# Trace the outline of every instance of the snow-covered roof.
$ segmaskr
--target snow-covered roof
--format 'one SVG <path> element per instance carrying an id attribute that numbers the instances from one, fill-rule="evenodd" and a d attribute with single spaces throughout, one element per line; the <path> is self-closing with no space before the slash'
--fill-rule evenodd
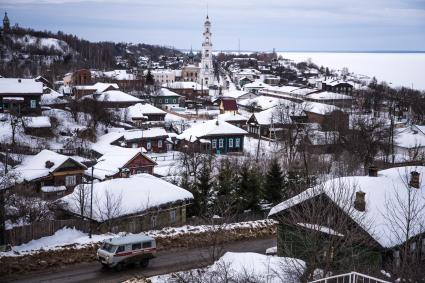
<path id="1" fill-rule="evenodd" d="M 227 92 L 223 92 L 223 96 L 234 98 L 236 99 L 244 95 L 249 93 L 250 92 L 239 90 L 231 90 Z"/>
<path id="2" fill-rule="evenodd" d="M 107 209 L 107 205 L 113 200 L 117 201 L 116 206 L 119 207 L 111 217 L 111 219 L 142 212 L 154 207 L 174 202 L 193 199 L 193 195 L 188 191 L 154 176 L 147 174 L 139 174 L 126 178 L 113 179 L 101 182 L 95 183 L 93 190 L 93 219 L 100 221 L 105 221 L 104 215 Z M 62 198 L 60 200 L 66 204 L 65 209 L 79 215 L 80 209 L 75 201 L 75 198 L 79 192 L 77 187 L 73 193 Z M 85 216 L 90 217 L 89 201 L 85 210 Z"/>
<path id="3" fill-rule="evenodd" d="M 152 105 L 147 103 L 143 104 L 142 103 L 138 103 L 129 107 L 127 107 L 125 111 L 127 116 L 127 119 L 142 118 L 146 118 L 146 116 L 144 115 L 155 114 L 166 114 L 166 112 Z"/>
<path id="4" fill-rule="evenodd" d="M 195 82 L 178 81 L 178 82 L 167 83 L 162 86 L 165 87 L 173 89 L 185 89 L 206 90 L 209 88 L 205 86 L 203 86 Z"/>
<path id="5" fill-rule="evenodd" d="M 91 145 L 91 149 L 101 154 L 105 154 L 112 151 L 120 150 L 123 148 L 121 147 L 116 145 L 112 145 L 112 143 L 124 137 L 124 133 L 127 132 L 123 129 L 118 129 L 115 131 L 113 131 L 99 137 L 98 136 L 97 142 Z M 143 147 L 143 152 L 147 152 L 146 151 Z"/>
<path id="6" fill-rule="evenodd" d="M 47 105 L 62 104 L 68 102 L 64 99 L 62 99 L 63 95 L 50 88 L 46 87 L 44 87 L 44 92 L 41 98 L 40 104 L 43 105 Z"/>
<path id="7" fill-rule="evenodd" d="M 112 176 L 118 173 L 121 168 L 122 168 L 129 162 L 139 154 L 143 154 L 142 153 L 140 148 L 125 148 L 117 147 L 112 150 L 107 152 L 99 158 L 99 161 L 94 165 L 93 174 L 94 178 L 102 180 L 109 176 Z M 86 169 L 86 175 L 91 176 L 92 172 L 92 168 Z"/>
<path id="8" fill-rule="evenodd" d="M 111 71 L 103 72 L 103 74 L 107 77 L 118 80 L 135 80 L 136 78 L 136 76 L 134 74 L 126 72 L 128 71 L 126 70 L 115 70 Z"/>
<path id="9" fill-rule="evenodd" d="M 244 135 L 248 133 L 244 130 L 231 124 L 224 121 L 219 121 L 216 119 L 214 120 L 203 121 L 193 125 L 193 126 L 186 130 L 181 134 L 176 137 L 179 139 L 183 139 L 188 141 L 193 142 L 204 137 L 213 136 L 230 135 L 234 134 L 235 135 Z"/>
<path id="10" fill-rule="evenodd" d="M 132 130 L 126 131 L 122 134 L 124 134 L 124 139 L 128 141 L 129 140 L 140 139 L 145 138 L 166 137 L 168 137 L 168 133 L 166 132 L 164 128 L 158 127 L 148 129 L 144 130 Z"/>
<path id="11" fill-rule="evenodd" d="M 87 96 L 84 96 L 83 99 L 93 99 L 93 97 L 96 97 L 96 100 L 107 102 L 105 101 L 112 102 L 139 102 L 142 100 L 138 98 L 128 94 L 119 90 L 110 90 L 104 92 L 100 94 L 91 95 Z"/>
<path id="12" fill-rule="evenodd" d="M 340 110 L 341 109 L 333 105 L 326 104 L 315 102 L 304 102 L 302 106 L 305 112 L 309 112 L 318 114 L 323 115 L 330 113 L 336 110 Z"/>
<path id="13" fill-rule="evenodd" d="M 111 88 L 115 88 L 113 89 L 118 90 L 119 88 L 118 84 L 114 83 L 106 83 L 98 82 L 93 85 L 93 88 L 95 88 L 97 93 L 101 93 L 105 91 L 106 89 Z"/>
<path id="14" fill-rule="evenodd" d="M 425 173 L 425 167 L 421 166 L 416 167 L 410 166 L 387 169 L 380 171 L 377 177 L 363 176 L 359 176 L 343 177 L 330 180 L 313 188 L 310 188 L 300 194 L 277 205 L 271 209 L 269 216 L 275 215 L 305 201 L 315 197 L 321 194 L 325 194 L 333 201 L 345 211 L 352 209 L 347 204 L 347 199 L 344 199 L 340 196 L 347 196 L 353 199 L 348 199 L 349 203 L 354 203 L 355 193 L 361 191 L 365 193 L 366 207 L 364 212 L 350 210 L 349 216 L 355 221 L 383 247 L 392 247 L 402 243 L 400 236 L 403 232 L 404 223 L 403 208 L 407 207 L 409 198 L 415 203 L 409 202 L 419 208 L 425 206 L 425 185 L 422 181 Z M 410 238 L 425 231 L 423 224 L 423 219 L 425 219 L 425 211 L 418 212 L 417 219 L 411 221 Z M 409 188 L 410 173 L 414 171 L 419 172 L 421 177 L 420 184 L 420 188 Z M 399 221 L 396 224 L 389 218 L 392 213 L 397 213 Z M 338 230 L 336 226 L 334 230 Z"/>
<path id="15" fill-rule="evenodd" d="M 333 92 L 325 91 L 323 92 L 318 92 L 309 94 L 306 96 L 305 97 L 306 99 L 323 100 L 350 100 L 354 99 L 350 96 L 343 94 Z"/>
<path id="16" fill-rule="evenodd" d="M 100 93 L 101 93 L 108 89 L 108 88 L 112 88 L 118 91 L 119 87 L 116 83 L 107 83 L 97 82 L 96 84 L 92 85 L 78 85 L 74 86 L 75 89 L 80 90 L 93 90 L 93 92 Z"/>
<path id="17" fill-rule="evenodd" d="M 219 114 L 217 117 L 218 120 L 221 121 L 246 121 L 249 119 L 239 114 L 233 113 L 225 113 L 223 114 Z"/>
<path id="18" fill-rule="evenodd" d="M 253 113 L 252 115 L 260 125 L 269 125 L 273 123 L 289 123 L 292 121 L 291 118 L 293 116 L 298 116 L 302 115 L 302 110 L 301 105 L 287 100 L 280 100 L 279 102 L 280 104 L 260 112 Z"/>
<path id="19" fill-rule="evenodd" d="M 321 80 L 323 81 L 321 82 L 331 86 L 335 86 L 339 84 L 348 84 L 353 86 L 354 85 L 350 82 L 343 80 L 332 78 L 325 80 Z"/>
<path id="20" fill-rule="evenodd" d="M 72 158 L 68 156 L 62 155 L 52 151 L 46 149 L 33 156 L 26 156 L 20 165 L 16 166 L 13 170 L 19 174 L 20 181 L 29 181 L 47 176 L 48 175 L 58 169 L 62 164 L 68 160 L 72 160 L 74 162 L 78 164 L 85 170 L 86 166 Z M 48 161 L 54 163 L 50 168 L 46 168 L 46 163 Z"/>
<path id="21" fill-rule="evenodd" d="M 263 82 L 258 80 L 259 81 L 255 81 L 251 83 L 249 83 L 243 86 L 244 89 L 256 89 L 259 88 L 257 89 L 267 88 L 271 86 Z"/>
<path id="22" fill-rule="evenodd" d="M 161 90 L 159 92 L 157 96 L 175 96 L 179 97 L 182 96 L 178 94 L 174 92 L 173 92 L 166 88 L 161 88 Z"/>
<path id="23" fill-rule="evenodd" d="M 246 107 L 251 107 L 249 106 L 254 105 L 258 108 L 264 110 L 275 106 L 279 104 L 280 99 L 279 98 L 271 97 L 261 95 L 253 98 L 249 98 L 238 101 L 238 105 L 240 105 Z"/>
<path id="24" fill-rule="evenodd" d="M 5 94 L 17 94 L 21 95 L 30 94 L 37 94 L 41 95 L 43 92 L 43 85 L 41 82 L 37 82 L 33 79 L 8 78 L 0 78 L 0 93 Z"/>
<path id="25" fill-rule="evenodd" d="M 395 138 L 395 143 L 397 146 L 405 148 L 410 149 L 418 147 L 425 147 L 425 134 L 419 131 L 412 127 L 407 127 L 409 128 L 401 128 L 395 129 L 395 133 L 394 140 Z"/>
<path id="26" fill-rule="evenodd" d="M 25 117 L 23 118 L 24 126 L 27 128 L 50 128 L 51 126 L 50 117 L 44 116 L 38 116 L 34 117 L 30 116 L 32 117 Z"/>

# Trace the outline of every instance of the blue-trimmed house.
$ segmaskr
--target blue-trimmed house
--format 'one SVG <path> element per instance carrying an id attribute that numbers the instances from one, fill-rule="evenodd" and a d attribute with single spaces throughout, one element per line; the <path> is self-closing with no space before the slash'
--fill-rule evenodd
<path id="1" fill-rule="evenodd" d="M 247 133 L 246 131 L 229 123 L 215 119 L 215 120 L 202 121 L 197 123 L 177 136 L 179 147 L 182 150 L 190 149 L 195 151 L 208 152 L 215 154 L 239 153 L 243 152 L 244 142 L 244 137 Z"/>

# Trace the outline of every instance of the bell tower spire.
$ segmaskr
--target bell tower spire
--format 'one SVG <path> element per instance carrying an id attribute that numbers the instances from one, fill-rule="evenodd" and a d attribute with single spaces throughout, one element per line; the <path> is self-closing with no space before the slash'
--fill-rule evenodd
<path id="1" fill-rule="evenodd" d="M 212 53 L 212 43 L 211 39 L 212 35 L 211 30 L 211 24 L 208 13 L 208 7 L 207 12 L 206 19 L 204 23 L 203 41 L 202 46 L 201 70 L 199 78 L 200 82 L 199 83 L 206 87 L 207 87 L 213 84 L 214 76 L 213 68 Z"/>

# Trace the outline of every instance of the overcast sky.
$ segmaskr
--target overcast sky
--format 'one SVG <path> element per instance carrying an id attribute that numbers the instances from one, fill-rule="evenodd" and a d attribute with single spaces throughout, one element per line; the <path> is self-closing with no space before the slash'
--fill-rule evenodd
<path id="1" fill-rule="evenodd" d="M 350 50 L 355 51 L 386 50 L 425 50 L 425 0 L 254 0 L 209 0 L 209 14 L 212 24 L 214 50 L 237 50 L 239 38 L 242 50 L 257 50 L 308 51 Z M 0 12 L 7 11 L 12 24 L 18 23 L 23 27 L 29 27 L 39 30 L 61 30 L 92 41 L 108 40 L 113 41 L 139 42 L 173 46 L 186 50 L 192 45 L 195 50 L 200 48 L 202 37 L 202 27 L 206 14 L 207 0 L 124 0 L 120 1 L 102 0 L 0 0 Z"/>

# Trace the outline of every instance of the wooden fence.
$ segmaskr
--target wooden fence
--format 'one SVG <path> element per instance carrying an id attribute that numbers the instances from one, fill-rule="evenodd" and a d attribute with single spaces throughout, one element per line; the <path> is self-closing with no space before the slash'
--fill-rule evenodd
<path id="1" fill-rule="evenodd" d="M 66 220 L 54 220 L 42 222 L 34 223 L 30 225 L 15 227 L 9 230 L 6 230 L 6 242 L 13 246 L 28 242 L 34 239 L 38 239 L 44 237 L 53 235 L 57 231 L 64 227 L 74 227 L 79 230 L 87 233 L 89 230 L 89 222 L 84 220 L 76 219 L 70 219 Z"/>
<path id="2" fill-rule="evenodd" d="M 75 218 L 71 219 L 63 220 L 54 220 L 34 223 L 30 225 L 15 227 L 9 230 L 6 230 L 6 242 L 12 246 L 23 244 L 35 239 L 53 235 L 57 231 L 65 227 L 74 228 L 88 234 L 90 227 L 89 221 Z M 251 212 L 235 215 L 229 219 L 220 218 L 214 219 L 208 219 L 197 217 L 193 217 L 187 218 L 184 224 L 189 225 L 209 225 L 213 224 L 218 225 L 223 224 L 223 222 L 230 223 L 259 220 L 267 218 L 267 211 L 262 212 Z M 102 227 L 97 224 L 92 224 L 93 233 L 106 232 L 104 229 L 114 233 L 122 232 L 135 233 L 139 233 L 146 230 L 147 227 L 142 225 L 142 221 L 139 219 L 135 219 L 132 221 L 125 222 L 120 222 L 119 225 L 114 225 L 109 229 L 103 225 Z"/>

